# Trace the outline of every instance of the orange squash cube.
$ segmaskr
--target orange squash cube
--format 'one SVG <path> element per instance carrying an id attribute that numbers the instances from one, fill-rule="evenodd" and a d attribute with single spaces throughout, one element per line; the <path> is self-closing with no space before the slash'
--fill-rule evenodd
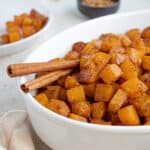
<path id="1" fill-rule="evenodd" d="M 118 89 L 117 91 L 112 98 L 109 103 L 108 107 L 108 111 L 114 113 L 115 113 L 122 107 L 126 104 L 127 104 L 127 93 L 121 89 Z"/>
<path id="2" fill-rule="evenodd" d="M 1 34 L 1 39 L 3 44 L 5 44 L 9 43 L 9 38 L 8 34 L 3 34 L 2 36 Z"/>
<path id="3" fill-rule="evenodd" d="M 98 84 L 96 85 L 95 96 L 94 100 L 96 101 L 99 101 L 108 102 L 113 95 L 115 90 L 115 87 L 113 85 L 105 84 Z"/>
<path id="4" fill-rule="evenodd" d="M 127 106 L 123 108 L 118 111 L 118 115 L 120 120 L 123 125 L 140 125 L 140 120 L 137 112 L 133 105 L 128 105 L 130 106 Z"/>
<path id="5" fill-rule="evenodd" d="M 97 86 L 93 83 L 94 84 L 90 84 L 84 85 L 84 86 L 85 95 L 88 97 L 92 97 L 90 98 L 94 97 L 95 91 L 95 87 Z"/>
<path id="6" fill-rule="evenodd" d="M 103 102 L 95 102 L 97 103 L 92 103 L 91 106 L 91 113 L 93 118 L 96 118 L 100 119 L 105 115 L 106 111 L 106 104 Z"/>
<path id="7" fill-rule="evenodd" d="M 69 115 L 69 119 L 70 118 L 77 121 L 87 122 L 87 119 L 86 118 L 76 114 L 72 113 L 70 113 Z"/>
<path id="8" fill-rule="evenodd" d="M 17 32 L 12 32 L 8 34 L 9 37 L 9 41 L 10 43 L 15 42 L 20 40 L 21 38 L 20 34 Z"/>
<path id="9" fill-rule="evenodd" d="M 140 29 L 136 28 L 130 30 L 125 34 L 133 41 L 141 38 L 141 33 Z"/>
<path id="10" fill-rule="evenodd" d="M 67 90 L 67 94 L 68 102 L 71 104 L 75 102 L 81 101 L 85 101 L 86 99 L 84 90 L 83 86 L 77 86 L 73 88 Z"/>
<path id="11" fill-rule="evenodd" d="M 80 54 L 78 52 L 74 51 L 70 51 L 70 53 L 69 51 L 65 57 L 66 60 L 73 60 L 80 59 Z"/>
<path id="12" fill-rule="evenodd" d="M 28 15 L 28 17 L 24 17 L 22 23 L 23 26 L 30 25 L 32 25 L 33 21 L 32 22 L 32 17 L 31 19 Z"/>
<path id="13" fill-rule="evenodd" d="M 142 33 L 142 38 L 148 38 L 149 40 L 150 36 L 150 27 L 148 27 L 144 29 Z"/>
<path id="14" fill-rule="evenodd" d="M 110 65 L 106 65 L 106 67 L 100 72 L 100 76 L 104 82 L 108 84 L 112 84 L 113 83 L 121 77 L 122 73 L 122 72 L 119 66 L 115 64 L 108 64 Z"/>
<path id="15" fill-rule="evenodd" d="M 149 55 L 145 55 L 143 58 L 142 65 L 143 69 L 150 71 L 150 56 Z"/>
<path id="16" fill-rule="evenodd" d="M 14 16 L 14 20 L 15 24 L 19 25 L 17 26 L 22 26 L 23 21 L 23 17 L 21 15 L 19 16 Z"/>
<path id="17" fill-rule="evenodd" d="M 65 88 L 67 89 L 75 87 L 79 85 L 79 83 L 74 77 L 70 76 L 68 76 L 65 80 Z"/>
<path id="18" fill-rule="evenodd" d="M 48 98 L 45 93 L 41 93 L 39 94 L 38 94 L 34 97 L 38 102 L 44 106 L 46 106 L 48 103 Z"/>
<path id="19" fill-rule="evenodd" d="M 135 98 L 140 96 L 148 90 L 148 88 L 142 81 L 137 78 L 132 78 L 126 81 L 121 85 L 122 89 L 126 91 L 131 98 Z"/>
<path id="20" fill-rule="evenodd" d="M 123 79 L 127 80 L 131 78 L 137 77 L 138 73 L 137 75 L 137 71 L 135 66 L 130 60 L 127 60 L 123 61 L 123 62 L 120 66 L 121 69 L 123 73 L 122 76 Z"/>
<path id="21" fill-rule="evenodd" d="M 28 37 L 34 34 L 35 33 L 35 29 L 33 25 L 25 25 L 23 26 L 22 27 L 23 33 L 23 37 Z"/>

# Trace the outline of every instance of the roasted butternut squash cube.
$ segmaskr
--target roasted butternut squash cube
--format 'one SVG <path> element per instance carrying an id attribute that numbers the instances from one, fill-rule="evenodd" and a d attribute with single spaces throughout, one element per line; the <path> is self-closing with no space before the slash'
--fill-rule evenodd
<path id="1" fill-rule="evenodd" d="M 100 73 L 100 77 L 104 82 L 108 84 L 112 84 L 113 83 L 121 77 L 122 73 L 122 72 L 119 66 L 115 64 L 110 64 L 106 65 L 106 66 Z"/>
<path id="2" fill-rule="evenodd" d="M 70 76 L 68 76 L 65 80 L 65 88 L 67 88 L 67 89 L 75 87 L 79 85 L 79 83 L 74 77 Z"/>
<path id="3" fill-rule="evenodd" d="M 96 118 L 92 119 L 91 118 L 90 123 L 102 125 L 112 125 L 112 122 L 108 121 L 106 121 L 99 119 L 94 119 Z"/>
<path id="4" fill-rule="evenodd" d="M 98 78 L 98 70 L 94 69 L 82 69 L 79 74 L 79 77 L 78 78 L 80 83 L 84 83 L 88 84 L 96 82 Z"/>
<path id="5" fill-rule="evenodd" d="M 20 34 L 17 32 L 12 32 L 8 34 L 9 37 L 9 41 L 10 43 L 15 42 L 20 40 L 21 38 Z"/>
<path id="6" fill-rule="evenodd" d="M 122 89 L 126 91 L 128 93 L 129 97 L 134 98 L 135 98 L 142 95 L 144 93 L 148 90 L 148 88 L 142 81 L 137 78 L 132 78 L 126 81 L 121 85 Z"/>
<path id="7" fill-rule="evenodd" d="M 60 92 L 61 88 L 62 87 L 55 85 L 57 86 L 53 85 L 55 86 L 51 85 L 53 86 L 47 86 L 46 90 L 47 89 L 45 92 L 45 93 L 50 101 L 50 99 L 58 99 L 59 97 Z"/>
<path id="8" fill-rule="evenodd" d="M 99 39 L 95 39 L 90 42 L 94 45 L 94 47 L 99 50 L 101 49 L 101 45 L 102 41 Z"/>
<path id="9" fill-rule="evenodd" d="M 150 56 L 149 55 L 145 55 L 143 58 L 142 65 L 143 69 L 150 71 Z"/>
<path id="10" fill-rule="evenodd" d="M 65 57 L 66 60 L 73 60 L 80 59 L 80 54 L 78 52 L 74 51 L 70 51 L 70 53 L 69 51 Z"/>
<path id="11" fill-rule="evenodd" d="M 70 109 L 67 104 L 63 101 L 55 99 L 51 99 L 46 106 L 47 108 L 54 112 L 64 116 L 68 116 L 70 112 Z"/>
<path id="12" fill-rule="evenodd" d="M 91 104 L 91 113 L 93 118 L 98 118 L 99 119 L 103 118 L 106 112 L 106 106 L 105 102 L 98 102 Z"/>
<path id="13" fill-rule="evenodd" d="M 82 56 L 87 55 L 91 55 L 97 52 L 98 51 L 94 46 L 92 43 L 90 43 L 86 44 L 86 45 L 82 51 L 81 50 L 81 54 Z"/>
<path id="14" fill-rule="evenodd" d="M 81 52 L 85 47 L 86 45 L 87 44 L 81 41 L 74 43 L 72 47 L 72 50 L 77 52 L 81 54 Z"/>
<path id="15" fill-rule="evenodd" d="M 95 87 L 97 86 L 93 83 L 94 84 L 90 84 L 84 85 L 84 86 L 85 95 L 88 97 L 92 97 L 90 98 L 94 97 L 95 91 Z"/>
<path id="16" fill-rule="evenodd" d="M 145 117 L 150 117 L 150 96 L 146 94 L 142 94 L 144 95 L 138 97 L 135 99 L 131 99 L 130 102 L 133 106 L 134 105 L 138 112 L 140 116 Z"/>
<path id="17" fill-rule="evenodd" d="M 14 20 L 15 24 L 19 25 L 17 26 L 22 26 L 23 21 L 23 17 L 21 15 L 19 16 L 14 16 Z"/>
<path id="18" fill-rule="evenodd" d="M 125 52 L 125 48 L 121 47 L 112 47 L 110 51 L 110 55 L 112 53 L 116 53 L 123 54 Z"/>
<path id="19" fill-rule="evenodd" d="M 127 55 L 125 54 L 115 53 L 111 53 L 111 63 L 114 64 L 120 65 L 124 60 L 129 59 Z"/>
<path id="20" fill-rule="evenodd" d="M 150 47 L 150 38 L 147 39 L 147 38 L 143 40 L 146 47 Z"/>
<path id="21" fill-rule="evenodd" d="M 121 89 L 118 89 L 116 93 L 114 95 L 110 101 L 108 105 L 108 111 L 113 113 L 117 112 L 120 108 L 127 104 L 128 100 L 127 102 L 127 93 Z"/>
<path id="22" fill-rule="evenodd" d="M 147 86 L 150 90 L 150 73 L 146 73 L 142 75 L 141 74 L 140 78 Z"/>
<path id="23" fill-rule="evenodd" d="M 18 26 L 13 22 L 7 22 L 6 24 L 6 28 L 8 33 L 14 33 L 15 32 L 19 34 L 20 32 L 19 26 Z"/>
<path id="24" fill-rule="evenodd" d="M 137 39 L 133 41 L 132 42 L 131 47 L 132 47 L 138 50 L 145 50 L 145 45 L 143 39 Z"/>
<path id="25" fill-rule="evenodd" d="M 127 80 L 131 78 L 137 77 L 138 76 L 136 68 L 134 64 L 129 60 L 124 60 L 122 64 L 121 63 L 120 67 L 123 73 L 122 76 L 123 79 Z"/>
<path id="26" fill-rule="evenodd" d="M 128 48 L 124 51 L 126 51 L 126 53 L 129 57 L 132 62 L 137 65 L 140 66 L 142 61 L 141 55 L 139 51 L 133 48 Z"/>
<path id="27" fill-rule="evenodd" d="M 67 90 L 67 94 L 68 102 L 71 104 L 75 102 L 81 101 L 85 101 L 86 99 L 84 90 L 83 86 L 77 86 L 73 88 Z"/>
<path id="28" fill-rule="evenodd" d="M 126 35 L 120 35 L 121 41 L 123 47 L 129 47 L 131 45 L 131 41 L 129 37 Z"/>
<path id="29" fill-rule="evenodd" d="M 34 34 L 35 33 L 35 29 L 33 25 L 25 25 L 23 26 L 22 27 L 23 35 L 24 39 L 26 37 L 28 37 Z"/>
<path id="30" fill-rule="evenodd" d="M 3 44 L 5 44 L 9 43 L 9 38 L 8 34 L 3 34 L 2 36 L 1 34 L 1 39 Z"/>
<path id="31" fill-rule="evenodd" d="M 61 87 L 59 95 L 59 99 L 62 100 L 66 101 L 67 99 L 66 89 Z"/>
<path id="32" fill-rule="evenodd" d="M 140 29 L 136 28 L 130 30 L 125 34 L 133 41 L 141 38 L 141 33 Z"/>
<path id="33" fill-rule="evenodd" d="M 32 17 L 31 19 L 28 15 L 28 17 L 24 17 L 22 23 L 23 26 L 30 25 L 32 25 L 33 21 L 32 22 Z"/>
<path id="34" fill-rule="evenodd" d="M 123 108 L 118 111 L 118 115 L 120 120 L 123 125 L 140 125 L 140 120 L 137 112 L 133 105 L 128 105 L 130 106 L 127 106 Z"/>
<path id="35" fill-rule="evenodd" d="M 150 38 L 150 27 L 148 27 L 144 29 L 142 33 L 142 38 Z"/>
<path id="36" fill-rule="evenodd" d="M 76 114 L 72 113 L 70 113 L 69 116 L 69 118 L 77 121 L 87 122 L 87 119 L 86 118 Z"/>
<path id="37" fill-rule="evenodd" d="M 115 89 L 114 85 L 104 84 L 97 84 L 96 86 L 95 95 L 95 99 L 94 97 L 95 101 L 99 101 L 108 102 L 113 95 L 115 91 Z"/>
<path id="38" fill-rule="evenodd" d="M 93 60 L 94 64 L 98 67 L 96 68 L 100 70 L 102 69 L 103 69 L 103 68 L 109 61 L 111 57 L 111 56 L 112 55 L 101 52 L 97 52 L 99 53 L 95 53 L 93 57 L 94 57 Z"/>
<path id="39" fill-rule="evenodd" d="M 90 117 L 91 109 L 90 104 L 86 101 L 77 101 L 79 102 L 74 102 L 72 105 L 72 112 L 75 114 L 79 115 L 83 117 L 88 118 Z"/>
<path id="40" fill-rule="evenodd" d="M 32 21 L 32 25 L 33 25 L 36 32 L 38 32 L 42 27 L 42 22 L 38 20 L 40 19 L 34 19 L 33 17 Z"/>
<path id="41" fill-rule="evenodd" d="M 102 42 L 101 46 L 101 50 L 105 52 L 109 52 L 113 47 L 121 47 L 121 42 L 120 37 L 114 34 L 110 34 L 112 33 L 108 34 L 103 34 L 101 38 Z"/>
<path id="42" fill-rule="evenodd" d="M 39 94 L 38 94 L 34 97 L 38 102 L 44 106 L 46 106 L 47 105 L 49 101 L 48 102 L 48 98 L 45 93 L 41 93 Z"/>
<path id="43" fill-rule="evenodd" d="M 107 115 L 108 120 L 110 120 L 111 121 L 113 125 L 119 125 L 120 124 L 120 120 L 118 116 L 118 112 L 112 113 L 114 112 L 108 112 Z"/>

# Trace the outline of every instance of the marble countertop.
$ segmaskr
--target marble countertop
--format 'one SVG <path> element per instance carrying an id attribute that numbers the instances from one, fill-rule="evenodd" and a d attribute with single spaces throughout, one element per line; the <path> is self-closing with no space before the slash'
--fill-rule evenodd
<path id="1" fill-rule="evenodd" d="M 12 79 L 7 76 L 6 71 L 7 64 L 23 62 L 21 61 L 32 51 L 30 50 L 26 50 L 26 51 L 21 53 L 21 52 L 12 56 L 3 57 L 1 58 L 0 56 L 0 112 L 7 111 L 15 109 L 25 109 L 24 103 L 22 98 L 18 91 L 20 90 L 17 87 L 16 79 Z M 63 30 L 72 26 L 88 20 L 88 18 L 82 15 L 78 10 L 76 6 L 76 0 L 48 0 L 49 2 L 48 6 L 52 13 L 53 13 L 54 19 L 52 25 L 52 27 L 48 34 L 49 34 L 49 38 L 53 36 L 57 33 Z M 118 12 L 119 13 L 131 11 L 146 9 L 150 9 L 150 0 L 122 0 L 121 2 L 121 6 Z"/>

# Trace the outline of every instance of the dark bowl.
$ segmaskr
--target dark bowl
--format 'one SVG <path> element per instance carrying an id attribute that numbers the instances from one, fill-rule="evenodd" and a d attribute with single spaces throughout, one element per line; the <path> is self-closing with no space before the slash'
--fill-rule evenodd
<path id="1" fill-rule="evenodd" d="M 80 9 L 80 12 L 89 17 L 92 18 L 98 17 L 114 13 L 119 9 L 120 4 L 120 0 L 114 0 L 115 3 L 113 5 L 104 7 L 93 7 L 87 6 L 83 4 L 82 3 L 83 0 L 77 0 L 79 11 Z"/>

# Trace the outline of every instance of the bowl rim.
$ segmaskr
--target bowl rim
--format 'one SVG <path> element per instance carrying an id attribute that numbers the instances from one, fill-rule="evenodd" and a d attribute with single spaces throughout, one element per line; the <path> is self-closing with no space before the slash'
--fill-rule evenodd
<path id="1" fill-rule="evenodd" d="M 24 38 L 18 41 L 12 43 L 4 44 L 0 44 L 0 52 L 1 50 L 2 49 L 6 49 L 12 47 L 18 47 L 16 46 L 24 44 L 33 39 L 39 36 L 43 33 L 46 32 L 46 31 L 52 23 L 53 21 L 53 16 L 51 12 L 52 11 L 47 10 L 45 11 L 49 14 L 47 14 L 48 19 L 47 23 L 43 26 L 43 28 L 39 30 L 39 31 L 32 35 L 26 38 Z"/>
<path id="2" fill-rule="evenodd" d="M 25 76 L 18 78 L 17 83 L 20 91 L 25 100 L 26 100 L 25 103 L 29 103 L 37 110 L 44 115 L 47 119 L 50 118 L 52 122 L 53 121 L 56 122 L 61 125 L 68 127 L 74 127 L 91 130 L 91 131 L 102 132 L 106 132 L 118 134 L 118 133 L 125 134 L 146 134 L 146 133 L 149 134 L 150 132 L 150 126 L 117 126 L 101 125 L 86 123 L 78 121 L 71 119 L 68 118 L 55 113 L 50 110 L 49 110 L 43 106 L 34 99 L 30 93 L 25 94 L 20 88 L 21 83 L 25 82 L 26 80 Z M 64 31 L 60 33 L 59 33 L 49 40 L 53 40 L 65 33 L 70 31 L 81 26 L 83 26 L 88 23 L 101 19 L 117 18 L 118 17 L 128 16 L 132 15 L 132 16 L 140 14 L 144 14 L 149 13 L 150 15 L 150 10 L 139 10 L 141 11 L 128 12 L 124 13 L 114 14 L 98 18 L 93 19 L 89 21 L 82 23 L 79 24 Z M 28 62 L 28 60 L 38 48 L 37 48 L 31 52 L 26 58 L 23 62 Z M 44 44 L 45 43 L 41 44 L 44 45 Z M 29 115 L 30 117 L 30 112 Z"/>

